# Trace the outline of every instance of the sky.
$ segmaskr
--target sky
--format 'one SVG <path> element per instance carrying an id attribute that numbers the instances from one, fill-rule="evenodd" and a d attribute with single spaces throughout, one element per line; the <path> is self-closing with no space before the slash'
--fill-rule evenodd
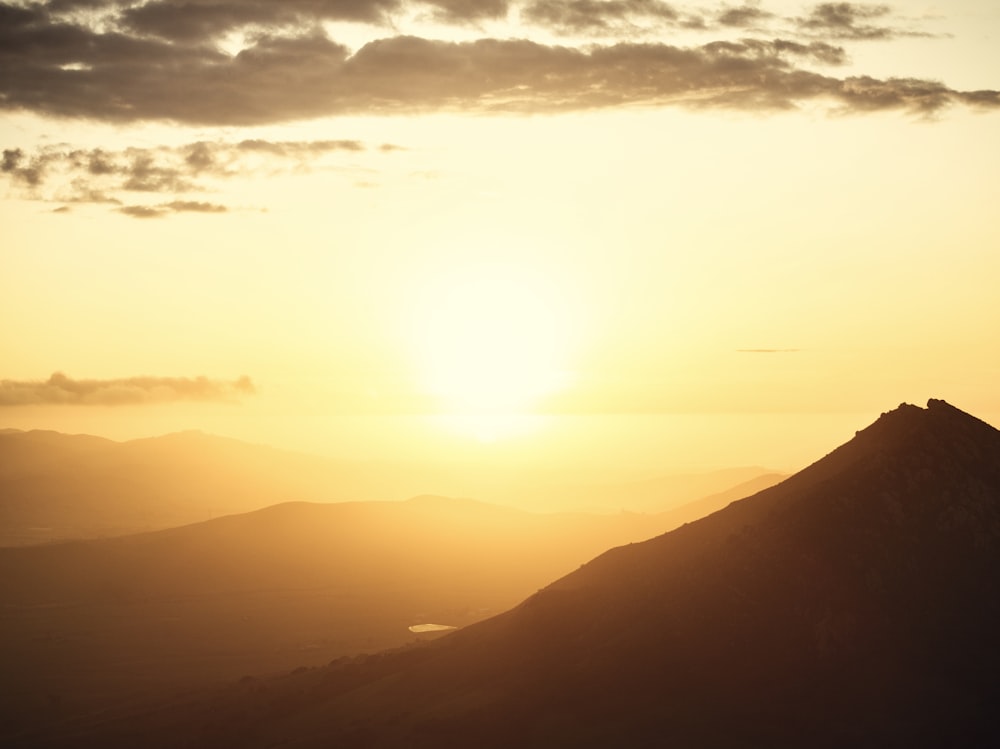
<path id="1" fill-rule="evenodd" d="M 48 0 L 0 3 L 0 427 L 85 432 L 123 440 L 191 428 L 297 450 L 357 459 L 488 462 L 495 466 L 560 465 L 563 476 L 651 475 L 680 468 L 758 465 L 793 471 L 818 458 L 898 403 L 940 398 L 995 424 L 1000 423 L 1000 305 L 996 300 L 1000 250 L 1000 7 L 992 0 L 867 3 L 670 3 L 653 0 L 230 0 Z"/>

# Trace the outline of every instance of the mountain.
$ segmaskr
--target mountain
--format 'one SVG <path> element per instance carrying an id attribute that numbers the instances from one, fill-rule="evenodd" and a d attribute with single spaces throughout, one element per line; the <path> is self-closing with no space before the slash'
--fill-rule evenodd
<path id="1" fill-rule="evenodd" d="M 10 546 L 64 539 L 119 535 L 201 521 L 216 515 L 248 511 L 289 499 L 324 501 L 349 498 L 337 495 L 336 477 L 349 486 L 348 467 L 319 459 L 195 432 L 186 432 L 122 443 L 84 435 L 68 435 L 47 431 L 0 433 L 0 546 Z"/>
<path id="2" fill-rule="evenodd" d="M 783 477 L 759 466 L 729 468 L 704 472 L 669 474 L 650 479 L 609 484 L 553 484 L 537 487 L 528 487 L 521 491 L 530 493 L 534 505 L 549 508 L 584 508 L 590 511 L 617 511 L 655 513 L 674 511 L 708 497 L 725 494 L 727 499 L 717 506 L 709 502 L 712 511 L 767 486 L 772 485 Z M 697 515 L 685 512 L 680 515 L 686 521 L 702 517 L 704 513 Z"/>
<path id="3" fill-rule="evenodd" d="M 345 461 L 303 455 L 191 431 L 120 443 L 87 435 L 67 435 L 49 431 L 0 430 L 0 548 L 65 540 L 119 536 L 189 524 L 223 515 L 246 512 L 289 501 L 327 502 L 396 500 L 423 493 L 494 497 L 494 502 L 528 508 L 572 510 L 590 506 L 606 512 L 628 510 L 654 512 L 700 498 L 762 473 L 764 469 L 740 469 L 662 478 L 655 481 L 615 487 L 552 488 L 543 481 L 482 472 L 475 466 L 453 465 L 433 466 Z"/>
<path id="4" fill-rule="evenodd" d="M 658 514 L 659 518 L 664 521 L 667 527 L 672 528 L 700 519 L 721 509 L 733 502 L 750 496 L 779 483 L 785 479 L 787 475 L 775 473 L 764 473 L 725 490 L 680 505 Z"/>
<path id="5" fill-rule="evenodd" d="M 530 597 L 511 611 L 449 635 L 423 647 L 340 661 L 275 680 L 244 682 L 212 696 L 183 700 L 62 734 L 68 745 L 131 746 L 570 747 L 826 747 L 997 746 L 1000 724 L 995 715 L 1000 683 L 1000 431 L 941 401 L 930 400 L 926 409 L 905 404 L 886 414 L 831 454 L 780 484 L 650 541 L 614 548 Z"/>
<path id="6" fill-rule="evenodd" d="M 113 707 L 135 695 L 221 684 L 245 675 L 279 672 L 349 654 L 402 645 L 416 638 L 408 627 L 424 624 L 463 626 L 509 608 L 539 588 L 611 546 L 652 537 L 669 527 L 658 517 L 637 515 L 538 514 L 462 499 L 424 496 L 401 502 L 314 503 L 294 502 L 172 529 L 108 539 L 0 549 L 0 698 L 0 745 L 8 730 Z"/>

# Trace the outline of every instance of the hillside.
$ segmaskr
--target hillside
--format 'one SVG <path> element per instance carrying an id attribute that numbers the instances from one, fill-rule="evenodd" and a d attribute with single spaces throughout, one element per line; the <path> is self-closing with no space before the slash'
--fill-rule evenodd
<path id="1" fill-rule="evenodd" d="M 276 681 L 245 683 L 209 698 L 107 722 L 92 733 L 105 746 L 275 746 L 443 747 L 560 746 L 812 747 L 995 746 L 1000 733 L 993 711 L 998 697 L 1000 602 L 1000 431 L 943 402 L 931 400 L 926 409 L 902 404 L 823 459 L 781 484 L 655 539 L 614 549 L 527 599 L 509 612 L 459 631 L 422 648 L 335 663 Z"/>
<path id="2" fill-rule="evenodd" d="M 467 500 L 425 496 L 402 502 L 289 503 L 173 529 L 102 540 L 0 549 L 0 651 L 6 667 L 0 675 L 0 739 L 3 722 L 23 727 L 117 705 L 125 698 L 224 683 L 248 674 L 268 674 L 326 662 L 335 657 L 397 646 L 415 640 L 408 627 L 428 623 L 463 626 L 509 608 L 534 591 L 611 546 L 651 537 L 667 528 L 658 517 L 635 515 L 538 514 Z"/>

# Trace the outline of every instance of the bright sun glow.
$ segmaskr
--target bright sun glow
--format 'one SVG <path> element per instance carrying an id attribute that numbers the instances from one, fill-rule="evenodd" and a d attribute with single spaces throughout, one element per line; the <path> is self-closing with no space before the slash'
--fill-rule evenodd
<path id="1" fill-rule="evenodd" d="M 539 280 L 483 268 L 478 274 L 452 275 L 426 291 L 413 320 L 413 340 L 423 389 L 436 398 L 442 411 L 455 417 L 462 431 L 471 432 L 483 439 L 493 439 L 511 430 L 499 426 L 510 423 L 513 414 L 531 413 L 541 399 L 565 386 L 569 333 L 566 311 L 553 288 Z"/>

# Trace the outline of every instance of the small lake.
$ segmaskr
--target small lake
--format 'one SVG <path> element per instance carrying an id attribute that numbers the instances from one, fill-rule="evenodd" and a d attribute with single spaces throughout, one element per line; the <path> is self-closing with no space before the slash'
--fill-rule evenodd
<path id="1" fill-rule="evenodd" d="M 437 632 L 458 629 L 455 626 L 438 624 L 418 624 L 407 627 L 410 632 L 418 633 Z"/>

